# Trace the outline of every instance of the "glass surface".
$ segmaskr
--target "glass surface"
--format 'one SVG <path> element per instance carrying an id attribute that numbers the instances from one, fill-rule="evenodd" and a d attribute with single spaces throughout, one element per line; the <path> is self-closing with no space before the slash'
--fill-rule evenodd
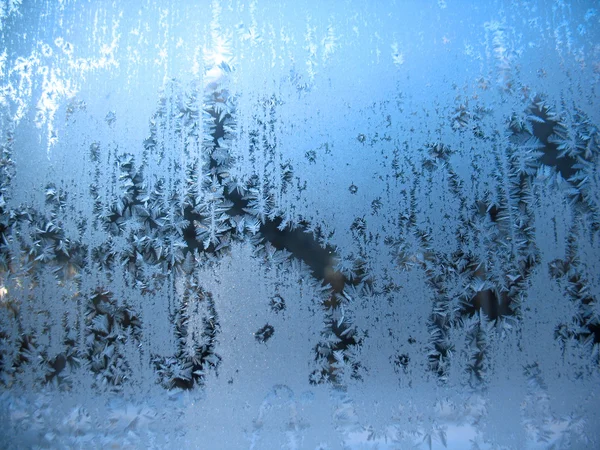
<path id="1" fill-rule="evenodd" d="M 1 0 L 0 11 L 0 448 L 425 449 L 600 448 L 600 101 L 600 2 L 587 0 L 393 1 L 167 1 Z"/>

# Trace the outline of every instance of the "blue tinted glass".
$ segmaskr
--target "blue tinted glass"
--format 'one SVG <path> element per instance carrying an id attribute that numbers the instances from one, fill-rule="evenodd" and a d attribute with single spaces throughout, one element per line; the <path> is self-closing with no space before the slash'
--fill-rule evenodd
<path id="1" fill-rule="evenodd" d="M 0 14 L 0 448 L 407 449 L 598 448 L 600 365 L 600 18 L 598 1 L 568 0 L 412 1 L 168 1 L 2 0 Z"/>

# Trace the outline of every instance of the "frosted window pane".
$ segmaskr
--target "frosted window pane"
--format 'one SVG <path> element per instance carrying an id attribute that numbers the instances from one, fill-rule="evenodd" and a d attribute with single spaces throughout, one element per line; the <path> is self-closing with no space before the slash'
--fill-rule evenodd
<path id="1" fill-rule="evenodd" d="M 596 399 L 600 382 L 600 115 L 600 15 L 594 2 L 564 1 L 297 2 L 293 1 L 109 2 L 2 2 L 0 6 L 0 438 L 1 448 L 57 447 L 210 448 L 597 448 L 600 422 Z"/>

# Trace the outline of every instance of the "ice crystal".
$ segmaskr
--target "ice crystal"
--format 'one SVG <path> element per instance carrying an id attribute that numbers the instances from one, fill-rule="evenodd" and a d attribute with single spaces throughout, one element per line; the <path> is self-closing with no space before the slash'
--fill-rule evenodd
<path id="1" fill-rule="evenodd" d="M 599 187 L 600 120 L 597 113 L 597 12 L 586 5 L 563 1 L 548 5 L 500 1 L 468 11 L 455 3 L 343 6 L 316 2 L 214 2 L 190 6 L 152 2 L 141 8 L 75 1 L 44 6 L 6 2 L 0 8 L 0 278 L 0 441 L 7 447 L 149 447 L 300 448 L 493 447 L 498 446 L 597 447 L 599 417 L 594 404 L 600 371 Z"/>

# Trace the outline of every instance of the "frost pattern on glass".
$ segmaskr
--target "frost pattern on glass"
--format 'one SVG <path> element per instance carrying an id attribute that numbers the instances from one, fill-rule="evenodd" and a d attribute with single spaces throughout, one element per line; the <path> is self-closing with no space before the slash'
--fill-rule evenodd
<path id="1" fill-rule="evenodd" d="M 216 0 L 187 6 L 159 2 L 65 2 L 42 4 L 7 0 L 0 5 L 0 439 L 3 448 L 48 447 L 225 448 L 598 448 L 600 365 L 600 105 L 600 15 L 594 2 L 486 2 L 470 9 L 456 0 L 393 4 Z"/>

